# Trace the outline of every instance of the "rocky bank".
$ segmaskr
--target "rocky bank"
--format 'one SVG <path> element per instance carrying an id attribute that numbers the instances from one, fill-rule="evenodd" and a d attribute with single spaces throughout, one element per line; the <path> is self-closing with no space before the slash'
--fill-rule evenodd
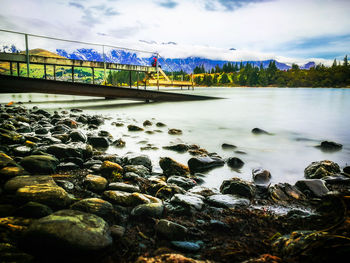
<path id="1" fill-rule="evenodd" d="M 115 140 L 108 132 L 99 128 L 104 122 L 104 116 L 90 116 L 77 109 L 52 113 L 36 107 L 30 109 L 18 104 L 0 107 L 0 262 L 9 262 L 200 262 L 335 262 L 350 254 L 350 180 L 349 167 L 342 167 L 329 160 L 314 162 L 305 168 L 305 178 L 292 185 L 285 183 L 273 185 L 269 183 L 271 175 L 268 170 L 261 168 L 253 169 L 251 182 L 236 178 L 224 181 L 219 190 L 201 187 L 202 177 L 201 172 L 225 165 L 238 169 L 244 165 L 243 161 L 234 156 L 226 160 L 195 145 L 164 145 L 164 148 L 180 152 L 189 152 L 194 156 L 185 164 L 165 156 L 158 158 L 162 173 L 155 173 L 149 156 L 132 153 L 122 156 L 112 155 L 105 152 L 108 147 L 128 147 L 122 139 Z M 165 124 L 145 120 L 143 127 L 154 125 L 158 129 L 167 129 Z M 144 128 L 129 124 L 129 132 L 147 132 Z M 182 134 L 180 129 L 168 129 L 169 134 Z M 255 129 L 253 134 L 272 134 Z M 223 145 L 222 147 L 234 149 L 235 145 Z M 124 124 L 117 121 L 112 124 L 117 127 Z"/>

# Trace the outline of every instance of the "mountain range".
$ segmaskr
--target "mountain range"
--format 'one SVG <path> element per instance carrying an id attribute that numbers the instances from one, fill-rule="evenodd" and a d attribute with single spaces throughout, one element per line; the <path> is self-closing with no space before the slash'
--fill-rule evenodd
<path id="1" fill-rule="evenodd" d="M 216 60 L 198 57 L 174 58 L 164 58 L 160 57 L 159 62 L 163 70 L 170 71 L 183 71 L 187 73 L 193 73 L 194 68 L 204 66 L 205 70 L 209 71 L 217 66 L 221 67 L 226 63 L 240 64 L 241 61 L 230 61 Z M 106 62 L 123 64 L 144 65 L 151 65 L 153 60 L 153 56 L 145 57 L 141 57 L 136 53 L 119 49 L 111 49 L 110 51 L 106 52 L 105 57 Z M 56 49 L 56 54 L 62 57 L 78 60 L 103 61 L 103 54 L 94 49 L 79 48 L 72 51 L 68 51 L 64 49 Z M 242 61 L 244 65 L 248 63 L 258 68 L 262 64 L 264 68 L 267 68 L 271 61 L 275 61 L 271 59 L 272 60 L 254 61 Z M 0 48 L 0 52 L 13 53 L 21 52 L 13 45 L 11 46 L 4 46 Z M 287 70 L 292 67 L 288 65 L 275 60 L 277 68 L 281 70 Z M 309 62 L 299 67 L 302 69 L 309 69 L 315 66 L 315 62 Z"/>

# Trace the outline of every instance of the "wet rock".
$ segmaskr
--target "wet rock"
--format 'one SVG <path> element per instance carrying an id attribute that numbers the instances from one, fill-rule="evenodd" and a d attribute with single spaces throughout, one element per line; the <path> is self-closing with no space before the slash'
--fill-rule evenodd
<path id="1" fill-rule="evenodd" d="M 107 186 L 108 182 L 104 177 L 96 175 L 92 175 L 90 174 L 85 177 L 84 182 L 87 187 L 90 191 L 97 192 L 101 192 L 105 190 Z"/>
<path id="2" fill-rule="evenodd" d="M 175 151 L 181 153 L 186 152 L 189 148 L 189 146 L 185 144 L 175 144 L 177 145 L 165 146 L 161 147 L 164 149 Z"/>
<path id="3" fill-rule="evenodd" d="M 196 252 L 200 250 L 201 248 L 200 244 L 198 242 L 180 241 L 171 241 L 171 244 L 176 248 L 185 251 L 192 252 Z"/>
<path id="4" fill-rule="evenodd" d="M 29 185 L 22 187 L 17 190 L 16 195 L 20 200 L 28 201 L 32 201 L 44 204 L 49 206 L 56 207 L 66 207 L 71 201 L 71 199 L 66 191 L 62 188 L 56 185 L 46 184 L 39 184 L 35 185 Z"/>
<path id="5" fill-rule="evenodd" d="M 144 194 L 136 193 L 130 193 L 122 191 L 108 190 L 103 193 L 103 197 L 108 200 L 114 204 L 116 204 L 127 207 L 132 207 L 136 206 L 140 204 L 157 203 L 161 203 L 161 200 L 152 196 Z"/>
<path id="6" fill-rule="evenodd" d="M 233 178 L 229 180 L 224 180 L 220 188 L 221 193 L 226 194 L 230 194 L 242 196 L 242 197 L 253 198 L 255 194 L 256 190 L 255 186 L 251 183 L 243 180 L 239 178 Z"/>
<path id="7" fill-rule="evenodd" d="M 118 182 L 116 183 L 110 183 L 108 187 L 109 190 L 117 190 L 127 192 L 133 193 L 134 192 L 140 192 L 140 188 L 136 185 L 129 184 L 125 183 Z"/>
<path id="8" fill-rule="evenodd" d="M 335 176 L 340 173 L 340 169 L 339 165 L 333 162 L 328 160 L 323 160 L 325 161 L 313 162 L 309 165 L 309 166 L 305 168 L 304 172 L 305 178 L 310 179 L 321 179 L 322 177 L 329 176 Z"/>
<path id="9" fill-rule="evenodd" d="M 80 142 L 78 141 L 85 143 L 87 142 L 87 136 L 82 132 L 78 130 L 74 131 L 73 131 L 69 134 L 69 138 L 73 141 L 76 142 Z"/>
<path id="10" fill-rule="evenodd" d="M 332 141 L 323 141 L 319 146 L 315 146 L 321 149 L 322 151 L 329 152 L 333 152 L 338 151 L 342 149 L 343 145 Z"/>
<path id="11" fill-rule="evenodd" d="M 181 225 L 171 221 L 163 219 L 162 219 L 158 221 L 159 222 L 155 225 L 155 229 L 157 233 L 165 238 L 172 240 L 181 240 L 185 238 L 188 232 L 187 228 Z"/>
<path id="12" fill-rule="evenodd" d="M 271 173 L 269 171 L 262 168 L 254 168 L 252 171 L 253 180 L 255 184 L 261 185 L 268 184 L 271 178 Z"/>
<path id="13" fill-rule="evenodd" d="M 128 155 L 124 156 L 124 162 L 128 165 L 143 165 L 143 166 L 148 168 L 150 172 L 151 170 L 152 172 L 152 162 L 150 158 L 146 155 L 136 155 L 130 154 L 132 155 Z"/>
<path id="14" fill-rule="evenodd" d="M 59 164 L 59 162 L 55 157 L 48 155 L 32 155 L 24 157 L 19 164 L 27 171 L 33 174 L 33 173 L 42 174 L 51 174 L 55 172 L 58 164 Z"/>
<path id="15" fill-rule="evenodd" d="M 204 203 L 202 200 L 203 197 L 200 196 L 179 194 L 175 194 L 171 199 L 171 203 L 176 203 L 187 206 L 193 208 L 197 210 L 201 210 L 204 204 Z"/>
<path id="16" fill-rule="evenodd" d="M 235 169 L 239 169 L 243 167 L 244 163 L 240 158 L 235 157 L 231 157 L 227 159 L 227 165 L 232 168 Z"/>
<path id="17" fill-rule="evenodd" d="M 180 176 L 171 176 L 167 179 L 167 183 L 170 183 L 175 184 L 185 189 L 186 190 L 188 190 L 196 185 L 196 183 L 193 179 L 187 178 Z"/>
<path id="18" fill-rule="evenodd" d="M 232 144 L 224 143 L 221 145 L 222 149 L 227 150 L 232 150 L 238 147 Z"/>
<path id="19" fill-rule="evenodd" d="M 108 161 L 104 161 L 101 166 L 100 169 L 101 174 L 105 177 L 108 178 L 112 179 L 119 174 L 123 173 L 123 167 L 116 163 Z"/>
<path id="20" fill-rule="evenodd" d="M 165 127 L 166 125 L 165 124 L 161 122 L 157 122 L 156 125 L 158 127 Z"/>
<path id="21" fill-rule="evenodd" d="M 95 148 L 100 148 L 104 149 L 109 147 L 109 143 L 108 139 L 104 137 L 92 136 L 93 137 L 88 137 L 88 143 L 90 144 Z"/>
<path id="22" fill-rule="evenodd" d="M 181 135 L 182 134 L 182 130 L 178 129 L 169 129 L 168 132 L 168 134 L 173 135 Z"/>
<path id="23" fill-rule="evenodd" d="M 112 220 L 114 216 L 114 212 L 113 205 L 107 201 L 104 200 L 99 198 L 86 198 L 74 203 L 70 207 L 70 209 L 77 210 L 88 213 L 96 215 L 102 218 L 107 221 L 111 221 Z"/>
<path id="24" fill-rule="evenodd" d="M 27 146 L 18 146 L 14 148 L 13 147 L 13 151 L 14 155 L 19 156 L 27 156 L 31 154 L 32 150 L 32 148 Z"/>
<path id="25" fill-rule="evenodd" d="M 126 143 L 125 141 L 120 138 L 120 139 L 115 140 L 112 144 L 114 146 L 120 148 L 125 147 Z"/>
<path id="26" fill-rule="evenodd" d="M 151 121 L 147 120 L 146 119 L 143 123 L 143 126 L 152 126 L 153 124 Z"/>
<path id="27" fill-rule="evenodd" d="M 27 230 L 24 240 L 28 242 L 23 242 L 29 249 L 42 254 L 43 251 L 52 253 L 58 256 L 66 257 L 72 254 L 90 254 L 94 252 L 100 251 L 108 247 L 112 244 L 112 239 L 109 233 L 109 226 L 103 219 L 95 215 L 75 210 L 61 210 L 33 222 Z M 58 250 L 60 255 L 57 255 Z"/>
<path id="28" fill-rule="evenodd" d="M 174 175 L 183 176 L 188 175 L 190 171 L 188 167 L 180 163 L 179 163 L 172 159 L 168 157 L 163 157 L 165 158 L 160 158 L 159 164 L 163 171 L 165 175 L 169 176 Z"/>
<path id="29" fill-rule="evenodd" d="M 14 192 L 23 187 L 28 186 L 42 184 L 52 186 L 57 186 L 55 182 L 52 178 L 51 176 L 39 175 L 35 176 L 34 175 L 30 176 L 18 176 L 11 179 L 6 182 L 4 186 L 4 190 L 8 192 Z"/>
<path id="30" fill-rule="evenodd" d="M 259 135 L 265 134 L 267 135 L 271 135 L 270 133 L 262 129 L 258 128 L 253 128 L 251 132 L 254 134 Z"/>
<path id="31" fill-rule="evenodd" d="M 164 209 L 164 207 L 162 203 L 151 203 L 149 204 L 142 204 L 137 206 L 131 211 L 131 215 L 134 216 L 146 216 L 155 218 L 159 218 L 162 216 Z"/>
<path id="32" fill-rule="evenodd" d="M 212 157 L 206 156 L 208 157 L 194 157 L 190 159 L 189 158 L 188 164 L 189 170 L 190 168 L 191 173 L 201 172 L 209 170 L 215 167 L 222 166 L 223 166 L 225 162 L 224 161 L 223 159 L 216 157 Z"/>
<path id="33" fill-rule="evenodd" d="M 150 174 L 150 172 L 148 168 L 142 165 L 127 165 L 123 167 L 125 168 L 124 169 L 125 173 L 131 173 L 135 174 L 144 178 L 149 176 Z"/>
<path id="34" fill-rule="evenodd" d="M 248 199 L 244 198 L 240 198 L 236 196 L 228 194 L 214 194 L 216 195 L 212 195 L 206 198 L 206 202 L 207 202 L 211 205 L 216 207 L 229 208 L 241 207 L 245 207 L 249 206 L 250 202 Z"/>
<path id="35" fill-rule="evenodd" d="M 295 186 L 299 188 L 305 195 L 315 197 L 321 197 L 327 194 L 329 191 L 325 184 L 323 180 L 317 179 L 306 179 L 304 180 L 300 180 L 296 182 Z"/>
<path id="36" fill-rule="evenodd" d="M 46 205 L 40 203 L 34 202 L 28 202 L 28 203 L 20 207 L 14 211 L 13 215 L 16 216 L 28 218 L 39 218 L 47 216 L 53 213 L 52 209 Z"/>
<path id="37" fill-rule="evenodd" d="M 144 129 L 138 126 L 134 125 L 131 125 L 131 124 L 127 126 L 129 132 L 130 131 L 143 131 Z"/>

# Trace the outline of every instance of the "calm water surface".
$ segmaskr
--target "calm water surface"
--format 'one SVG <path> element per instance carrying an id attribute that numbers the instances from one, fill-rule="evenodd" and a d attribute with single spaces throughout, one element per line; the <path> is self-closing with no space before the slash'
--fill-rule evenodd
<path id="1" fill-rule="evenodd" d="M 194 91 L 183 90 L 184 93 L 207 95 L 225 98 L 215 100 L 167 103 L 149 103 L 133 102 L 122 100 L 113 100 L 89 99 L 73 96 L 62 96 L 35 94 L 12 95 L 10 94 L 0 95 L 0 102 L 21 101 L 25 103 L 27 107 L 37 106 L 51 110 L 74 108 L 78 107 L 84 109 L 84 113 L 105 115 L 111 118 L 100 128 L 110 132 L 116 139 L 121 138 L 126 141 L 127 147 L 123 149 L 109 147 L 108 152 L 122 155 L 129 151 L 138 152 L 149 155 L 152 159 L 155 171 L 161 171 L 158 164 L 159 157 L 169 156 L 180 162 L 186 163 L 191 156 L 187 153 L 182 154 L 162 149 L 162 146 L 179 143 L 197 144 L 211 152 L 216 152 L 224 158 L 236 156 L 242 159 L 245 163 L 244 167 L 237 171 L 233 170 L 226 166 L 214 169 L 206 173 L 205 185 L 219 187 L 223 180 L 236 176 L 251 181 L 251 170 L 256 167 L 262 167 L 269 170 L 272 175 L 272 183 L 284 182 L 293 183 L 302 178 L 305 167 L 312 162 L 328 159 L 336 162 L 342 167 L 350 163 L 350 89 L 268 88 L 201 88 Z M 158 128 L 153 125 L 145 130 L 162 130 L 162 133 L 148 134 L 144 132 L 128 132 L 126 126 L 131 123 L 142 126 L 144 120 L 150 120 L 154 123 L 160 121 L 168 125 L 164 128 Z M 324 140 L 330 140 L 343 144 L 343 150 L 333 153 L 325 153 L 314 147 Z M 221 149 L 221 143 L 228 143 L 236 145 L 238 150 L 247 154 L 241 154 Z M 255 135 L 250 132 L 254 127 L 259 127 L 275 135 Z M 183 134 L 178 136 L 170 135 L 166 132 L 170 128 L 182 129 Z M 141 151 L 139 147 L 157 146 L 160 150 L 151 150 Z M 110 124 L 115 121 L 125 122 L 125 126 L 119 128 Z"/>

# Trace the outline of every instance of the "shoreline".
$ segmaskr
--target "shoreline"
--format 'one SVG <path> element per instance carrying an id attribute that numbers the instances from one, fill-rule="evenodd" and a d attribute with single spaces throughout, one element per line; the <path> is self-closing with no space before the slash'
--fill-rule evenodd
<path id="1" fill-rule="evenodd" d="M 191 151 L 193 156 L 186 165 L 168 157 L 160 159 L 161 173 L 153 171 L 153 166 L 149 156 L 142 154 L 127 154 L 123 156 L 104 153 L 108 147 L 126 147 L 122 139 L 114 140 L 109 133 L 100 129 L 104 122 L 104 116 L 85 114 L 80 108 L 51 113 L 36 107 L 29 109 L 17 104 L 0 108 L 1 128 L 0 176 L 1 180 L 0 227 L 5 230 L 0 242 L 0 259 L 13 259 L 20 255 L 24 262 L 34 262 L 52 260 L 52 255 L 67 262 L 123 262 L 202 262 L 315 262 L 323 262 L 346 255 L 349 251 L 349 213 L 350 175 L 347 166 L 341 171 L 338 165 L 330 161 L 316 162 L 307 167 L 307 180 L 300 180 L 294 185 L 283 183 L 270 186 L 268 170 L 257 171 L 254 182 L 235 178 L 223 181 L 220 190 L 201 187 L 201 172 L 230 163 L 234 167 L 241 165 L 237 159 L 224 160 L 216 154 L 210 153 L 196 145 L 177 144 L 168 146 L 177 151 Z M 141 127 L 128 125 L 129 133 L 142 132 L 144 127 L 152 124 L 159 129 L 167 124 L 146 122 Z M 89 134 L 83 134 L 81 127 L 88 128 Z M 59 225 L 56 217 L 62 218 Z M 173 129 L 174 134 L 182 131 Z M 333 248 L 334 243 L 340 247 Z"/>

